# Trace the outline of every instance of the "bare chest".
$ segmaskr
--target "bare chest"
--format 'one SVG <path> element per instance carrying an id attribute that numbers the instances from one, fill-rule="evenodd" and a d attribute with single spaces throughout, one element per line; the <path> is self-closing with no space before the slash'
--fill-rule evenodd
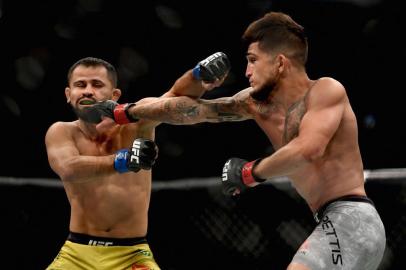
<path id="1" fill-rule="evenodd" d="M 111 139 L 104 141 L 95 141 L 84 138 L 80 139 L 78 139 L 76 143 L 77 147 L 77 148 L 82 155 L 100 156 L 104 155 L 108 155 L 113 153 L 117 151 L 117 141 L 115 140 L 111 140 Z"/>
<path id="2" fill-rule="evenodd" d="M 96 139 L 90 138 L 82 134 L 77 134 L 75 140 L 76 146 L 79 152 L 83 155 L 97 156 L 108 155 L 112 154 L 121 149 L 130 147 L 132 140 L 124 136 L 120 133 L 118 133 L 113 136 L 102 136 Z"/>
<path id="3" fill-rule="evenodd" d="M 257 113 L 256 120 L 257 124 L 261 127 L 271 141 L 275 149 L 277 149 L 287 144 L 292 140 L 298 136 L 299 132 L 300 125 L 303 117 L 306 112 L 306 108 L 304 100 L 300 100 L 292 105 L 287 111 L 275 109 L 271 108 L 267 110 L 263 109 Z"/>

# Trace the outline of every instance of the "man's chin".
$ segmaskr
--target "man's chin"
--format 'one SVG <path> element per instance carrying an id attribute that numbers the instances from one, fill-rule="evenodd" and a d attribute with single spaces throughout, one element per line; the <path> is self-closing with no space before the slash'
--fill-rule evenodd
<path id="1" fill-rule="evenodd" d="M 95 115 L 95 113 L 98 113 L 94 110 L 92 110 L 92 106 L 85 106 L 87 107 L 79 108 L 73 108 L 73 110 L 77 117 L 85 122 L 89 123 L 94 124 L 100 123 L 102 120 L 99 115 Z"/>
<path id="2" fill-rule="evenodd" d="M 264 87 L 259 89 L 253 88 L 253 91 L 250 92 L 251 97 L 256 100 L 259 101 L 266 101 L 268 98 L 273 89 L 273 87 Z"/>

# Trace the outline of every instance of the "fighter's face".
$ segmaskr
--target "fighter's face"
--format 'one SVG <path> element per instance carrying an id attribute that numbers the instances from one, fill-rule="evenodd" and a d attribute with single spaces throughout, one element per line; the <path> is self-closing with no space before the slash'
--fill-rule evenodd
<path id="1" fill-rule="evenodd" d="M 247 53 L 247 61 L 246 76 L 249 80 L 250 85 L 253 89 L 252 96 L 261 97 L 257 99 L 266 99 L 277 83 L 280 77 L 279 66 L 279 62 L 277 61 L 277 57 L 263 51 L 258 47 L 258 42 L 250 44 Z"/>
<path id="2" fill-rule="evenodd" d="M 120 90 L 114 88 L 108 76 L 107 71 L 103 66 L 90 67 L 82 66 L 78 66 L 73 72 L 68 86 L 65 90 L 65 93 L 67 100 L 71 105 L 78 117 L 83 119 L 82 117 L 86 110 L 86 107 L 92 106 L 95 102 L 110 99 L 117 100 L 120 95 Z"/>

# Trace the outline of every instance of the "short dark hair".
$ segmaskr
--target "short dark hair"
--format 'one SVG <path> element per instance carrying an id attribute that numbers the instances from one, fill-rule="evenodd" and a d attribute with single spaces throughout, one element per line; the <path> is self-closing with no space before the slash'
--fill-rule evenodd
<path id="1" fill-rule="evenodd" d="M 114 66 L 108 62 L 102 59 L 93 57 L 86 57 L 79 60 L 71 66 L 69 70 L 67 76 L 67 78 L 68 86 L 73 72 L 75 68 L 79 66 L 92 67 L 103 66 L 106 68 L 108 76 L 113 86 L 113 87 L 117 87 L 117 72 Z"/>
<path id="2" fill-rule="evenodd" d="M 246 46 L 255 42 L 259 42 L 259 48 L 265 51 L 279 53 L 285 53 L 289 57 L 301 64 L 305 65 L 308 53 L 308 45 L 307 38 L 304 31 L 304 27 L 295 22 L 289 15 L 281 12 L 268 12 L 261 18 L 253 22 L 248 26 L 243 35 L 242 38 Z"/>

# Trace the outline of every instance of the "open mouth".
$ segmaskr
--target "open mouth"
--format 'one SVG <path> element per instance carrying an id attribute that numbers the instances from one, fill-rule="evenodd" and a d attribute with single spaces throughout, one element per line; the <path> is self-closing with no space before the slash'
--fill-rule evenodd
<path id="1" fill-rule="evenodd" d="M 91 99 L 83 99 L 79 101 L 79 104 L 82 105 L 92 105 L 96 103 L 96 101 Z"/>

